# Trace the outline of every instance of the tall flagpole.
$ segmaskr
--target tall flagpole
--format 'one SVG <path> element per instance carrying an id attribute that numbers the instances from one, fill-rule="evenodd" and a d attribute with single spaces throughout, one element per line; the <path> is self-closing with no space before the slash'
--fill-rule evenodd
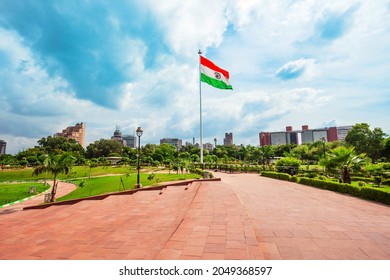
<path id="1" fill-rule="evenodd" d="M 199 56 L 199 89 L 200 107 L 200 163 L 203 164 L 203 145 L 202 141 L 203 133 L 202 114 L 202 105 L 201 88 L 201 61 L 200 63 L 201 58 L 202 57 L 200 57 L 202 53 L 200 49 L 198 52 Z"/>

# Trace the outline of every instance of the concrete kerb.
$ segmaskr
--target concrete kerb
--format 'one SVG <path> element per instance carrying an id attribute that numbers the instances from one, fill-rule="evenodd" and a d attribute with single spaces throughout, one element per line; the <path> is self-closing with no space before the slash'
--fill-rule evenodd
<path id="1" fill-rule="evenodd" d="M 128 190 L 126 191 L 112 192 L 99 195 L 82 198 L 73 199 L 64 201 L 48 203 L 31 206 L 24 207 L 23 210 L 44 209 L 52 206 L 69 205 L 75 204 L 82 201 L 87 200 L 102 200 L 110 196 L 119 195 L 131 195 L 139 191 L 143 191 L 162 190 L 167 187 L 173 186 L 177 186 L 188 185 L 194 182 L 217 181 L 221 181 L 221 178 L 212 178 L 208 179 L 199 179 L 185 180 L 177 182 L 168 183 L 156 186 L 144 187 L 144 188 Z"/>

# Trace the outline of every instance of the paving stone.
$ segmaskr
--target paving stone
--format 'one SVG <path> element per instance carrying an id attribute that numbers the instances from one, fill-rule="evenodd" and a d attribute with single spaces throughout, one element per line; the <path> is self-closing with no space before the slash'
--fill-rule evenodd
<path id="1" fill-rule="evenodd" d="M 207 260 L 242 259 L 322 259 L 329 260 L 390 259 L 390 208 L 384 205 L 302 185 L 262 177 L 256 174 L 229 174 L 216 172 L 215 176 L 220 177 L 222 181 L 193 183 L 189 186 L 169 186 L 162 193 L 158 190 L 143 190 L 131 195 L 114 195 L 101 200 L 85 200 L 75 204 L 56 206 L 38 210 L 21 211 L 24 206 L 41 203 L 41 198 L 24 202 L 19 205 L 0 210 L 0 259 L 141 259 L 182 260 L 199 259 Z M 63 194 L 72 189 L 72 184 L 67 184 L 59 188 Z"/>

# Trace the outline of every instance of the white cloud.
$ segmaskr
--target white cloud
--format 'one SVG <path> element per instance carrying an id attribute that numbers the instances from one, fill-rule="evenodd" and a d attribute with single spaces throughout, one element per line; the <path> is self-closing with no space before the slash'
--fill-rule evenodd
<path id="1" fill-rule="evenodd" d="M 223 41 L 223 34 L 227 26 L 227 18 L 225 14 L 226 2 L 222 0 L 216 1 L 188 1 L 178 4 L 178 1 L 164 1 L 163 5 L 160 1 L 151 1 L 148 3 L 150 8 L 158 18 L 159 23 L 165 31 L 166 42 L 176 54 L 188 56 L 194 56 L 197 50 L 212 46 L 216 47 Z"/>
<path id="2" fill-rule="evenodd" d="M 299 78 L 304 75 L 307 74 L 307 76 L 313 76 L 313 70 L 315 62 L 315 59 L 307 59 L 301 58 L 301 59 L 293 61 L 291 61 L 285 64 L 280 68 L 276 71 L 276 76 L 284 80 L 293 79 Z"/>
<path id="3" fill-rule="evenodd" d="M 388 104 L 388 74 L 390 70 L 390 12 L 387 1 L 323 1 L 310 0 L 294 1 L 255 0 L 241 1 L 163 1 L 152 0 L 133 8 L 142 10 L 140 14 L 150 16 L 158 26 L 158 41 L 151 40 L 152 34 L 133 33 L 127 22 L 116 9 L 108 13 L 107 24 L 103 30 L 113 32 L 107 35 L 107 43 L 90 50 L 98 68 L 95 72 L 115 70 L 124 77 L 119 84 L 107 89 L 118 105 L 118 109 L 107 109 L 77 97 L 66 77 L 59 75 L 60 71 L 49 72 L 32 44 L 11 28 L 0 29 L 0 61 L 5 67 L 0 68 L 0 93 L 1 119 L 12 120 L 13 128 L 7 127 L 7 132 L 0 131 L 0 138 L 20 137 L 14 151 L 31 138 L 23 132 L 27 123 L 29 134 L 33 139 L 53 134 L 69 125 L 82 121 L 87 122 L 87 142 L 110 137 L 118 124 L 124 134 L 131 133 L 139 125 L 144 128 L 143 142 L 157 143 L 162 137 L 181 137 L 185 141 L 199 135 L 198 48 L 202 49 L 208 57 L 220 66 L 230 71 L 234 91 L 220 91 L 202 84 L 205 136 L 222 139 L 225 132 L 234 132 L 235 143 L 258 144 L 258 133 L 262 130 L 281 130 L 287 125 L 298 127 L 304 124 L 314 127 L 333 120 L 340 125 L 364 121 L 381 127 L 390 133 L 390 127 L 384 116 L 388 113 L 384 104 Z M 328 14 L 341 15 L 352 8 L 352 12 L 343 32 L 333 40 L 321 41 L 318 35 L 318 23 L 324 22 Z M 300 74 L 298 78 L 280 80 L 274 74 Z M 106 69 L 99 60 L 108 59 L 111 67 Z M 42 129 L 43 113 L 47 115 Z"/>

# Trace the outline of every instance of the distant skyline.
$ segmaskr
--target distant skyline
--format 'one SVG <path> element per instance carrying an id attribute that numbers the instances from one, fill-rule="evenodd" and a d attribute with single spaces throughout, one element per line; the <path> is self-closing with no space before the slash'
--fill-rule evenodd
<path id="1" fill-rule="evenodd" d="M 35 146 L 40 138 L 49 136 L 79 122 L 86 122 L 86 145 L 102 138 L 109 139 L 118 124 L 124 134 L 129 134 L 140 125 L 143 129 L 142 143 L 159 143 L 159 139 L 173 137 L 192 142 L 194 136 L 199 143 L 199 64 L 198 50 L 219 66 L 229 71 L 233 91 L 218 90 L 202 82 L 203 130 L 203 143 L 212 142 L 215 137 L 222 144 L 225 132 L 233 132 L 234 143 L 259 145 L 258 134 L 262 131 L 284 131 L 289 124 L 296 129 L 306 124 L 311 128 L 350 125 L 365 122 L 372 128 L 378 127 L 390 135 L 390 0 L 362 1 L 277 0 L 257 1 L 163 1 L 110 1 L 106 2 L 81 0 L 59 1 L 25 1 L 1 0 L 0 5 L 0 123 L 0 139 L 7 141 L 7 153 L 16 153 L 20 150 Z"/>

